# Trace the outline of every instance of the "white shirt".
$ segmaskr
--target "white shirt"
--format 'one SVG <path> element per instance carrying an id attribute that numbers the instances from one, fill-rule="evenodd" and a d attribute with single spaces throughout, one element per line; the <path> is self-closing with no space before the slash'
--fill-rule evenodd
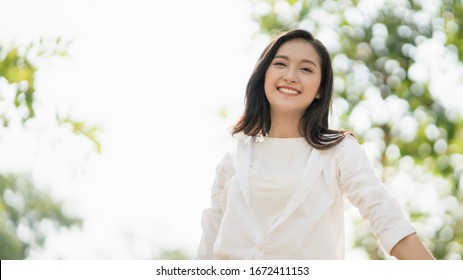
<path id="1" fill-rule="evenodd" d="M 244 136 L 239 141 L 236 155 L 227 154 L 219 164 L 216 171 L 217 175 L 212 188 L 210 207 L 204 210 L 201 223 L 203 232 L 196 259 L 343 259 L 345 246 L 344 225 L 344 198 L 358 208 L 360 213 L 368 222 L 373 233 L 380 241 L 385 252 L 389 254 L 393 246 L 401 239 L 416 231 L 410 222 L 405 218 L 397 201 L 389 194 L 371 166 L 362 148 L 352 137 L 348 136 L 340 143 L 331 149 L 327 150 L 312 149 L 308 159 L 301 167 L 305 171 L 298 185 L 282 210 L 278 210 L 274 221 L 260 224 L 252 205 L 252 188 L 250 184 L 253 172 L 251 167 L 253 151 L 259 144 L 254 137 Z"/>
<path id="2" fill-rule="evenodd" d="M 312 148 L 303 137 L 295 138 L 273 138 L 265 137 L 264 141 L 254 142 L 251 154 L 251 161 L 249 177 L 251 208 L 256 217 L 262 231 L 266 232 L 277 219 L 288 203 L 291 197 L 301 182 L 305 171 L 305 164 L 309 159 Z"/>

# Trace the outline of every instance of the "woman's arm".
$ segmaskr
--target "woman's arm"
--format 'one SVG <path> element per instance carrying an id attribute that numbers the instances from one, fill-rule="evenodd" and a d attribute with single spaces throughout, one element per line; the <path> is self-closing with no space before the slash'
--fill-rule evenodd
<path id="1" fill-rule="evenodd" d="M 405 216 L 397 200 L 390 194 L 373 169 L 361 145 L 350 139 L 347 135 L 346 138 L 342 143 L 338 144 L 338 151 L 336 155 L 340 185 L 346 196 L 352 204 L 358 208 L 363 218 L 367 220 L 373 233 L 380 241 L 385 253 L 393 256 L 399 259 L 434 259 L 427 248 L 421 242 L 416 234 L 416 230 L 411 223 Z"/>
<path id="2" fill-rule="evenodd" d="M 393 247 L 390 254 L 400 260 L 433 260 L 435 259 L 428 249 L 425 246 L 418 237 L 416 233 L 412 233 L 401 240 Z"/>
<path id="3" fill-rule="evenodd" d="M 202 212 L 201 223 L 202 233 L 200 242 L 195 259 L 213 259 L 214 255 L 213 249 L 216 240 L 223 214 L 220 202 L 224 187 L 225 181 L 225 169 L 229 168 L 230 162 L 229 156 L 227 153 L 225 156 L 216 167 L 216 174 L 211 191 L 211 205 Z"/>

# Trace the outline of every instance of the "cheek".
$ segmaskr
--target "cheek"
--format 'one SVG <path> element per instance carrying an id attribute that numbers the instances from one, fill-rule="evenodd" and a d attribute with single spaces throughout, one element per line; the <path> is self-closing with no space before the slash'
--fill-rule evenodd
<path id="1" fill-rule="evenodd" d="M 281 75 L 280 70 L 272 68 L 268 68 L 266 72 L 264 78 L 265 76 L 265 81 L 268 81 L 273 83 L 276 82 Z"/>
<path id="2" fill-rule="evenodd" d="M 274 78 L 271 73 L 266 73 L 264 80 L 264 90 L 266 95 L 272 92 L 272 91 L 275 86 L 275 82 Z"/>
<path id="3" fill-rule="evenodd" d="M 271 77 L 271 73 L 269 73 L 267 72 L 264 77 L 264 87 L 265 87 L 269 84 L 272 79 Z"/>
<path id="4" fill-rule="evenodd" d="M 269 85 L 268 87 L 267 84 L 264 84 L 264 93 L 267 100 L 267 101 L 272 98 L 272 89 Z"/>
<path id="5" fill-rule="evenodd" d="M 306 88 L 311 90 L 309 91 L 318 91 L 320 87 L 321 83 L 321 82 L 320 78 L 316 77 L 312 77 L 314 78 L 309 79 L 304 82 L 305 85 L 303 86 Z"/>

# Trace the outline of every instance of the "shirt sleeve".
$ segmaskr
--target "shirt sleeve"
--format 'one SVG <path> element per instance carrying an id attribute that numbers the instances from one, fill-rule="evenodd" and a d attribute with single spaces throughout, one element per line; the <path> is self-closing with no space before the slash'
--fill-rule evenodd
<path id="1" fill-rule="evenodd" d="M 369 223 L 371 231 L 380 241 L 384 251 L 389 254 L 395 244 L 408 235 L 415 232 L 415 228 L 405 216 L 397 200 L 389 193 L 380 179 L 376 174 L 365 153 L 362 146 L 348 135 L 339 146 L 339 149 L 336 154 L 338 173 L 340 185 L 347 198 L 354 206 L 358 208 L 361 216 Z"/>
<path id="2" fill-rule="evenodd" d="M 227 154 L 217 166 L 216 171 L 216 175 L 212 186 L 211 195 L 211 205 L 203 211 L 201 220 L 202 234 L 201 239 L 197 253 L 196 259 L 213 259 L 214 246 L 217 235 L 222 218 L 223 214 L 222 209 L 220 204 L 220 200 L 224 188 L 225 180 L 225 162 L 227 159 Z"/>

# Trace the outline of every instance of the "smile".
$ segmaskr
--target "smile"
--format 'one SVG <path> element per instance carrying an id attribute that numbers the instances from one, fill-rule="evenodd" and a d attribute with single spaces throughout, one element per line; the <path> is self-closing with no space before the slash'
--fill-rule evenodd
<path id="1" fill-rule="evenodd" d="M 285 87 L 277 87 L 277 90 L 282 93 L 292 95 L 296 95 L 300 94 L 300 92 L 294 89 Z"/>

